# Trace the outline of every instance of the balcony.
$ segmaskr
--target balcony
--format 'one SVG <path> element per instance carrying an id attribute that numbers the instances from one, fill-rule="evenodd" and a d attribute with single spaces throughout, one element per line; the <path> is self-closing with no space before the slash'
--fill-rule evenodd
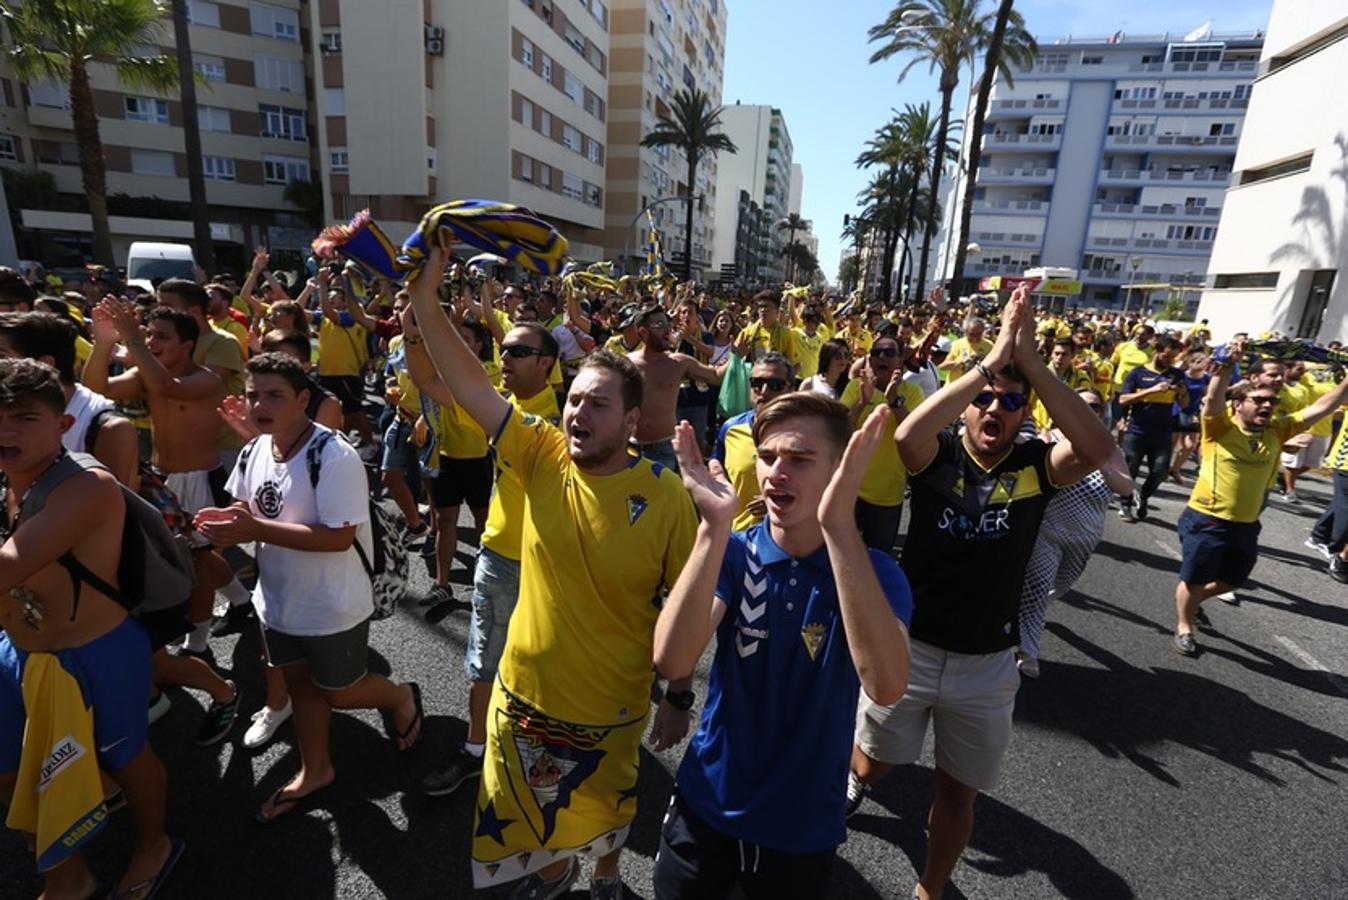
<path id="1" fill-rule="evenodd" d="M 1230 172 L 1188 171 L 1175 171 L 1163 170 L 1153 171 L 1130 169 L 1101 170 L 1099 177 L 1099 184 L 1104 185 L 1153 183 L 1163 183 L 1200 184 L 1206 186 L 1224 186 L 1230 182 Z"/>
<path id="2" fill-rule="evenodd" d="M 1123 135 L 1115 134 L 1106 136 L 1105 144 L 1106 148 L 1135 147 L 1173 147 L 1197 151 L 1215 150 L 1233 153 L 1239 140 L 1238 136 L 1201 136 L 1138 134 Z"/>
<path id="3" fill-rule="evenodd" d="M 973 234 L 974 240 L 984 246 L 1009 246 L 1013 247 L 1028 246 L 1038 247 L 1042 242 L 1042 235 L 1034 234 L 1023 234 L 999 232 L 980 231 Z"/>
<path id="4" fill-rule="evenodd" d="M 976 200 L 974 204 L 974 213 L 1002 214 L 1027 212 L 1032 213 L 1045 213 L 1049 201 L 1039 200 L 996 201 L 986 200 Z"/>
<path id="5" fill-rule="evenodd" d="M 1022 133 L 994 132 L 983 136 L 983 151 L 1002 149 L 1024 149 L 1028 147 L 1033 149 L 1056 150 L 1061 147 L 1061 134 L 1034 134 Z"/>
<path id="6" fill-rule="evenodd" d="M 1017 99 L 995 100 L 990 104 L 986 114 L 988 120 L 1013 116 L 1023 117 L 1036 111 L 1058 111 L 1064 106 L 1064 100 L 1045 98 L 1043 99 Z"/>
<path id="7" fill-rule="evenodd" d="M 978 170 L 977 182 L 981 185 L 1006 184 L 1051 184 L 1054 180 L 1057 169 L 1050 167 L 1000 168 L 983 167 Z"/>
<path id="8" fill-rule="evenodd" d="M 1136 216 L 1216 219 L 1220 217 L 1221 207 L 1178 206 L 1173 204 L 1147 205 L 1120 203 L 1105 203 L 1097 202 L 1092 205 L 1093 214 L 1107 217 L 1118 216 L 1136 217 Z"/>
<path id="9" fill-rule="evenodd" d="M 1187 62 L 1132 64 L 1127 67 L 1128 72 L 1204 73 L 1251 73 L 1256 71 L 1258 64 L 1254 61 L 1232 61 L 1228 62 Z"/>

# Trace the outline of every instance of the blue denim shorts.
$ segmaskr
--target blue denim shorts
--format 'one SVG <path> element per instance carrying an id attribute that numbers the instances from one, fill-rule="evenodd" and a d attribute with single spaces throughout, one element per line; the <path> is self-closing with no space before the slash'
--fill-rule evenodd
<path id="1" fill-rule="evenodd" d="M 418 449 L 411 441 L 412 425 L 400 416 L 396 416 L 385 432 L 381 465 L 382 471 L 411 471 L 419 466 Z"/>
<path id="2" fill-rule="evenodd" d="M 495 678 L 501 656 L 504 650 L 510 617 L 515 609 L 519 594 L 520 562 L 505 557 L 483 546 L 479 551 L 474 574 L 474 588 L 468 640 L 465 658 L 465 672 L 472 682 L 489 683 Z"/>

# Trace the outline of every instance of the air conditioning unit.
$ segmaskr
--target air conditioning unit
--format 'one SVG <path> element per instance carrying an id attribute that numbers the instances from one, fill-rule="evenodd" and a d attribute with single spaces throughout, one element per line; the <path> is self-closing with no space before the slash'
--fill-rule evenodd
<path id="1" fill-rule="evenodd" d="M 427 24 L 425 27 L 426 40 L 443 40 L 445 36 L 445 30 L 443 26 Z"/>
<path id="2" fill-rule="evenodd" d="M 442 56 L 444 53 L 444 43 L 443 39 L 437 38 L 428 38 L 426 41 L 426 51 L 429 55 L 436 56 Z"/>

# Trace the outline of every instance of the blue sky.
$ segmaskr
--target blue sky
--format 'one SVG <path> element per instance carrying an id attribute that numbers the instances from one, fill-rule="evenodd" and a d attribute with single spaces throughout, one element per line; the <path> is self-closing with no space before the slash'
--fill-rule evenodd
<path id="1" fill-rule="evenodd" d="M 890 109 L 930 99 L 935 107 L 940 103 L 935 79 L 916 67 L 901 84 L 895 81 L 903 63 L 897 59 L 871 66 L 867 61 L 873 48 L 866 41 L 866 29 L 883 19 L 894 4 L 887 0 L 726 0 L 729 12 L 723 103 L 768 103 L 782 109 L 794 145 L 794 160 L 803 164 L 805 177 L 802 216 L 813 220 L 820 243 L 820 266 L 830 281 L 836 277 L 843 215 L 855 211 L 855 195 L 868 179 L 852 165 L 867 140 L 890 116 Z M 1027 26 L 1041 41 L 1069 34 L 1098 37 L 1120 29 L 1134 33 L 1189 32 L 1211 18 L 1216 31 L 1241 31 L 1265 28 L 1272 0 L 1017 0 L 1016 8 L 1025 17 Z M 956 109 L 962 108 L 968 86 L 965 78 L 956 93 Z M 996 0 L 983 0 L 991 8 Z"/>

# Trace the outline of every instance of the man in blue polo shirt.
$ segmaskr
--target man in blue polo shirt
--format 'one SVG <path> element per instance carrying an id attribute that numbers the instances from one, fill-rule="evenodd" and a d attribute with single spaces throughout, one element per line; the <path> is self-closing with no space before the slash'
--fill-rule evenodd
<path id="1" fill-rule="evenodd" d="M 820 394 L 794 392 L 759 409 L 753 427 L 758 480 L 768 519 L 744 531 L 730 531 L 739 500 L 718 461 L 704 466 L 690 425 L 681 423 L 675 436 L 681 471 L 702 518 L 691 555 L 660 614 L 655 631 L 655 665 L 667 678 L 689 676 L 714 633 L 717 644 L 702 721 L 678 770 L 676 791 L 663 827 L 654 876 L 656 900 L 722 898 L 738 884 L 749 899 L 823 896 L 836 847 L 844 841 L 845 784 L 859 688 L 877 703 L 896 703 L 906 689 L 909 657 L 907 631 L 913 601 L 905 576 L 888 555 L 865 547 L 854 521 L 855 501 L 868 461 L 884 435 L 889 410 L 881 405 L 853 436 L 847 408 Z"/>

